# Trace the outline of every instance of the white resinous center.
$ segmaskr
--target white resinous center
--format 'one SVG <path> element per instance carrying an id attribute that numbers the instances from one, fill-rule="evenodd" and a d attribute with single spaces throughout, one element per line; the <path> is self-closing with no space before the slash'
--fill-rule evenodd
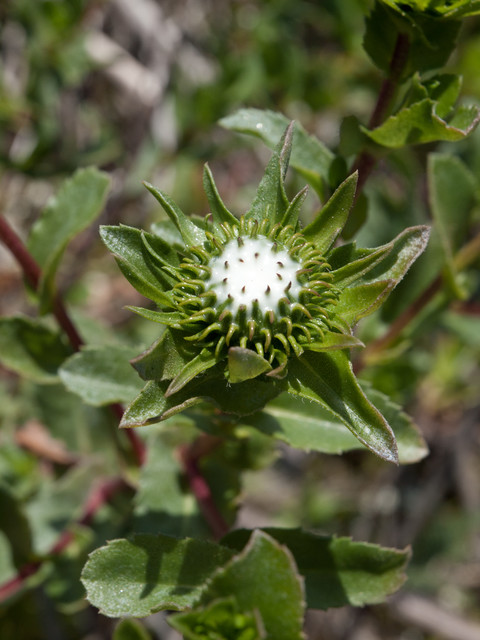
<path id="1" fill-rule="evenodd" d="M 237 240 L 230 241 L 225 245 L 221 255 L 214 258 L 210 261 L 211 274 L 206 283 L 206 290 L 213 289 L 217 295 L 217 302 L 222 303 L 227 297 L 230 301 L 229 309 L 235 314 L 243 304 L 246 308 L 247 314 L 251 312 L 253 303 L 257 300 L 262 313 L 272 310 L 276 310 L 280 299 L 287 297 L 298 298 L 301 288 L 296 273 L 301 267 L 299 263 L 293 260 L 285 249 L 275 249 L 274 244 L 268 239 L 263 237 L 243 238 L 243 244 L 239 245 Z"/>

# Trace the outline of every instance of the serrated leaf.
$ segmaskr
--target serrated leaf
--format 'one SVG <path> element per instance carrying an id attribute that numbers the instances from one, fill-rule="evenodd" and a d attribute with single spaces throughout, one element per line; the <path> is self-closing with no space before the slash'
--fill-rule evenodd
<path id="1" fill-rule="evenodd" d="M 256 529 L 242 551 L 214 574 L 201 594 L 200 603 L 207 604 L 218 599 L 233 596 L 241 611 L 250 612 L 258 609 L 265 633 L 265 640 L 304 640 L 305 636 L 302 631 L 304 610 L 304 595 L 303 582 L 299 576 L 293 559 L 289 551 L 264 532 Z"/>
<path id="2" fill-rule="evenodd" d="M 242 424 L 247 424 L 272 437 L 286 443 L 295 448 L 329 454 L 337 454 L 356 449 L 361 449 L 365 446 L 347 429 L 343 423 L 316 403 L 310 402 L 289 394 L 281 394 L 270 402 L 264 410 L 241 420 Z M 417 427 L 401 408 L 379 392 L 362 382 L 362 387 L 369 400 L 375 404 L 386 418 L 394 433 L 397 442 L 399 461 L 402 465 L 419 461 L 428 453 L 428 449 Z"/>
<path id="3" fill-rule="evenodd" d="M 284 182 L 290 156 L 293 132 L 293 123 L 290 123 L 276 147 L 267 166 L 263 177 L 259 185 L 251 207 L 245 215 L 246 220 L 251 218 L 260 222 L 267 217 L 272 226 L 282 220 L 289 205 L 290 204 L 285 192 Z"/>
<path id="4" fill-rule="evenodd" d="M 227 209 L 220 196 L 214 180 L 213 175 L 207 163 L 204 168 L 203 179 L 203 184 L 213 219 L 218 228 L 223 222 L 232 225 L 237 225 L 238 222 L 234 215 Z"/>
<path id="5" fill-rule="evenodd" d="M 352 370 L 350 361 L 344 351 L 333 351 L 321 353 L 306 352 L 299 358 L 290 360 L 287 377 L 289 393 L 316 402 L 349 428 L 358 439 L 373 452 L 387 461 L 398 462 L 397 446 L 392 430 L 381 414 L 368 400 L 360 388 Z"/>
<path id="6" fill-rule="evenodd" d="M 174 201 L 166 194 L 145 181 L 144 185 L 162 206 L 169 217 L 175 225 L 181 234 L 186 245 L 191 246 L 202 245 L 206 240 L 205 232 L 199 227 L 193 223 L 191 219 L 187 217 Z"/>
<path id="7" fill-rule="evenodd" d="M 143 232 L 136 228 L 125 226 L 102 226 L 99 231 L 103 241 L 107 247 L 115 256 L 122 272 L 130 283 L 143 295 L 160 305 L 173 306 L 169 296 L 163 292 L 163 287 L 157 276 L 159 271 L 152 264 L 151 258 L 142 240 Z"/>
<path id="8" fill-rule="evenodd" d="M 344 181 L 336 190 L 313 221 L 303 229 L 303 234 L 309 242 L 313 242 L 321 252 L 326 253 L 331 247 L 342 230 L 347 220 L 349 214 L 354 202 L 357 182 L 358 180 L 358 172 L 355 172 Z"/>
<path id="9" fill-rule="evenodd" d="M 377 545 L 352 541 L 347 537 L 338 538 L 311 533 L 298 529 L 288 529 L 266 528 L 265 532 L 290 550 L 300 573 L 305 579 L 308 608 L 323 609 L 348 605 L 361 606 L 383 602 L 386 597 L 400 588 L 406 577 L 404 572 L 410 555 L 409 550 L 400 550 L 381 547 Z M 248 538 L 249 530 L 238 530 L 230 533 L 222 539 L 221 543 L 234 549 L 242 549 Z"/>
<path id="10" fill-rule="evenodd" d="M 438 141 L 457 141 L 463 139 L 473 131 L 480 121 L 480 109 L 474 106 L 466 107 L 459 107 L 454 117 L 448 123 L 439 116 L 436 111 L 436 103 L 430 99 L 425 99 L 401 110 L 396 114 L 390 117 L 380 126 L 372 130 L 361 127 L 362 132 L 376 143 L 388 148 L 400 148 L 407 145 L 428 143 Z"/>
<path id="11" fill-rule="evenodd" d="M 142 381 L 130 364 L 130 360 L 135 353 L 135 349 L 113 346 L 86 347 L 69 358 L 62 366 L 59 371 L 60 378 L 68 390 L 80 396 L 85 403 L 94 406 L 101 406 L 119 402 L 129 402 L 139 393 L 143 385 Z"/>
<path id="12" fill-rule="evenodd" d="M 298 171 L 321 196 L 323 196 L 323 182 L 330 183 L 330 174 L 335 157 L 333 153 L 315 137 L 310 135 L 297 122 L 294 133 L 290 165 Z M 254 109 L 241 109 L 235 113 L 220 120 L 220 124 L 225 128 L 255 136 L 263 140 L 268 147 L 275 148 L 289 123 L 288 118 L 277 112 Z"/>
<path id="13" fill-rule="evenodd" d="M 125 619 L 120 621 L 114 630 L 112 640 L 152 640 L 152 636 L 141 623 L 134 619 Z"/>
<path id="14" fill-rule="evenodd" d="M 31 559 L 32 549 L 32 537 L 29 523 L 23 508 L 19 501 L 12 493 L 8 487 L 0 483 L 0 511 L 3 515 L 0 519 L 0 530 L 6 537 L 10 545 L 11 557 L 16 568 L 19 569 Z"/>
<path id="15" fill-rule="evenodd" d="M 228 359 L 229 381 L 232 383 L 237 383 L 252 379 L 272 369 L 271 365 L 261 356 L 255 352 L 249 349 L 240 347 L 231 347 L 228 352 Z"/>
<path id="16" fill-rule="evenodd" d="M 171 626 L 181 633 L 185 640 L 206 640 L 212 638 L 216 640 L 263 640 L 265 636 L 258 611 L 246 612 L 240 610 L 235 598 L 231 597 L 215 601 L 204 607 L 200 607 L 188 612 L 175 614 L 169 617 L 168 622 Z"/>
<path id="17" fill-rule="evenodd" d="M 42 312 L 48 311 L 54 295 L 54 282 L 55 274 L 63 254 L 68 244 L 75 236 L 86 228 L 98 217 L 102 210 L 105 202 L 110 182 L 108 175 L 90 166 L 90 168 L 80 169 L 69 179 L 62 184 L 56 196 L 50 200 L 32 229 L 28 242 L 28 249 L 43 271 L 38 291 L 41 302 L 40 306 Z"/>
<path id="18" fill-rule="evenodd" d="M 82 581 L 86 589 L 89 602 L 100 610 L 102 614 L 111 617 L 120 617 L 125 616 L 142 617 L 164 609 L 179 611 L 192 606 L 198 599 L 206 581 L 216 569 L 226 563 L 233 555 L 231 550 L 211 542 L 187 538 L 182 540 L 162 535 L 145 535 L 135 535 L 131 540 L 122 539 L 114 540 L 91 553 L 82 573 Z"/>
<path id="19" fill-rule="evenodd" d="M 462 245 L 466 237 L 470 218 L 475 199 L 476 184 L 473 175 L 458 158 L 444 154 L 430 154 L 428 161 L 428 181 L 430 206 L 435 223 L 435 227 L 440 238 L 445 256 L 445 262 L 448 275 L 457 295 L 461 297 L 462 293 L 456 281 L 457 271 L 455 267 L 453 257 L 455 253 Z"/>
<path id="20" fill-rule="evenodd" d="M 8 369 L 22 376 L 39 383 L 54 383 L 58 381 L 58 368 L 71 353 L 71 349 L 66 345 L 59 333 L 50 329 L 47 325 L 26 316 L 16 316 L 0 318 L 0 362 Z"/>

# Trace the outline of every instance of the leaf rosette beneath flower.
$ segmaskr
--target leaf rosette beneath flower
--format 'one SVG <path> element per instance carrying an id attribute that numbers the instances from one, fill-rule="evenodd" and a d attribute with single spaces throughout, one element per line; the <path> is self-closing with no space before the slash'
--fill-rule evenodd
<path id="1" fill-rule="evenodd" d="M 363 444 L 385 459 L 397 461 L 396 441 L 387 422 L 366 398 L 352 372 L 348 349 L 364 345 L 352 334 L 356 321 L 377 309 L 425 247 L 429 231 L 424 227 L 409 228 L 388 244 L 375 249 L 358 249 L 354 243 L 334 247 L 354 201 L 357 176 L 353 173 L 338 188 L 313 221 L 302 230 L 298 219 L 306 188 L 289 201 L 283 184 L 290 154 L 293 125 L 289 126 L 271 158 L 250 209 L 238 220 L 222 203 L 208 166 L 204 174 L 204 185 L 212 214 L 205 219 L 188 218 L 168 196 L 147 183 L 182 237 L 182 246 L 175 239 L 169 243 L 159 235 L 124 226 L 102 228 L 103 241 L 114 254 L 123 273 L 136 289 L 157 304 L 159 311 L 132 307 L 133 311 L 166 327 L 159 340 L 131 363 L 148 384 L 125 412 L 122 426 L 136 426 L 164 419 L 201 401 L 211 402 L 224 412 L 242 415 L 253 413 L 283 391 L 318 404 L 344 423 Z"/>

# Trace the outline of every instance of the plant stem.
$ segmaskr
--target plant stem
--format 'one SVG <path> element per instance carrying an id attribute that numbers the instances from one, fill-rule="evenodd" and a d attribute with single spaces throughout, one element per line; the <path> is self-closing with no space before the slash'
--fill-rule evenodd
<path id="1" fill-rule="evenodd" d="M 35 291 L 38 290 L 41 280 L 42 273 L 40 268 L 18 235 L 3 216 L 0 216 L 0 238 L 15 258 L 20 266 L 28 283 Z M 59 325 L 65 333 L 74 351 L 79 351 L 84 342 L 77 330 L 70 317 L 58 294 L 53 301 L 53 313 Z M 138 465 L 143 464 L 145 457 L 145 448 L 143 443 L 134 431 L 129 429 L 126 433 L 126 436 L 130 442 Z M 123 408 L 118 404 L 110 406 L 112 411 L 120 420 L 123 413 Z"/>
<path id="2" fill-rule="evenodd" d="M 390 72 L 387 78 L 383 82 L 373 111 L 368 124 L 368 129 L 373 129 L 379 126 L 383 122 L 389 111 L 398 88 L 403 70 L 407 61 L 409 48 L 409 40 L 408 35 L 400 33 L 397 38 L 390 65 Z M 363 151 L 357 158 L 351 171 L 353 172 L 358 169 L 359 175 L 357 186 L 356 197 L 360 194 L 367 180 L 377 163 L 376 157 L 367 151 Z"/>
<path id="3" fill-rule="evenodd" d="M 202 439 L 200 436 L 191 446 L 185 446 L 180 449 L 180 458 L 191 489 L 216 541 L 224 536 L 230 528 L 217 508 L 214 502 L 210 487 L 203 476 L 198 466 L 198 461 L 201 456 L 205 455 L 206 450 L 218 445 L 220 439 L 212 438 L 207 447 L 199 444 Z"/>
<path id="4" fill-rule="evenodd" d="M 98 510 L 112 498 L 117 493 L 129 487 L 122 478 L 115 478 L 104 481 L 98 486 L 92 490 L 85 504 L 83 514 L 76 524 L 85 526 L 90 524 Z M 23 566 L 15 577 L 0 586 L 0 602 L 3 602 L 20 590 L 28 578 L 36 573 L 40 568 L 44 560 L 43 559 L 31 562 Z M 63 532 L 57 541 L 50 550 L 47 555 L 49 556 L 57 554 L 64 550 L 74 539 L 74 534 L 69 530 Z"/>

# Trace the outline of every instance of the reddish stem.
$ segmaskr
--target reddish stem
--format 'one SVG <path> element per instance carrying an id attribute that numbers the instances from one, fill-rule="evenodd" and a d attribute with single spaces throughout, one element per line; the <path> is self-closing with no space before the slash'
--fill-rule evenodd
<path id="1" fill-rule="evenodd" d="M 77 523 L 84 526 L 89 525 L 95 515 L 102 506 L 106 503 L 117 493 L 128 487 L 122 478 L 115 478 L 107 480 L 92 490 L 85 504 L 84 511 Z M 21 568 L 16 576 L 2 585 L 0 585 L 0 602 L 3 602 L 20 590 L 27 579 L 38 571 L 42 564 L 43 559 L 28 563 Z M 56 555 L 65 549 L 72 541 L 75 535 L 70 531 L 64 531 L 50 550 L 48 555 Z"/>
<path id="2" fill-rule="evenodd" d="M 38 289 L 41 278 L 41 269 L 32 256 L 18 235 L 9 224 L 3 216 L 0 216 L 0 238 L 11 252 L 21 267 L 28 283 L 34 290 Z M 72 321 L 60 298 L 56 295 L 53 305 L 53 313 L 56 318 L 59 325 L 63 330 L 67 336 L 74 351 L 79 351 L 84 342 Z M 142 465 L 145 459 L 145 448 L 142 441 L 133 430 L 127 430 L 127 437 L 131 444 L 138 465 Z M 121 419 L 123 412 L 123 408 L 118 404 L 113 404 L 110 408 L 116 416 Z"/>

